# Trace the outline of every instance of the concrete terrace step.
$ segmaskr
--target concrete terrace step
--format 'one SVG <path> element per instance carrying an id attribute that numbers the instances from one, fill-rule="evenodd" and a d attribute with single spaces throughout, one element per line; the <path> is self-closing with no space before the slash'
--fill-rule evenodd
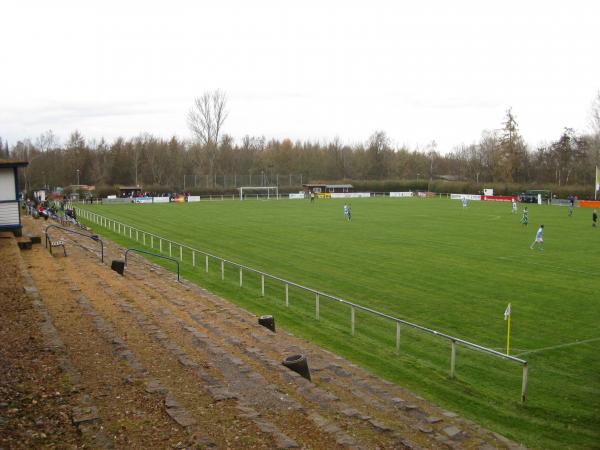
<path id="1" fill-rule="evenodd" d="M 233 408 L 238 419 L 250 423 L 279 448 L 301 447 L 324 448 L 515 448 L 519 446 L 447 411 L 440 409 L 398 386 L 376 377 L 342 358 L 280 330 L 274 333 L 258 325 L 257 317 L 188 282 L 176 283 L 172 274 L 134 254 L 123 278 L 109 270 L 110 259 L 122 259 L 122 250 L 108 241 L 105 248 L 105 264 L 99 264 L 95 251 L 74 236 L 73 257 L 54 261 L 74 276 L 69 282 L 71 289 L 82 289 L 76 303 L 94 320 L 98 320 L 90 311 L 109 321 L 113 331 L 129 347 L 128 359 L 138 361 L 141 367 L 152 367 L 152 359 L 148 353 L 165 362 L 183 379 L 195 379 L 196 391 L 177 395 L 177 388 L 165 373 L 154 373 L 145 382 L 149 391 L 167 396 L 170 391 L 174 393 L 172 405 L 185 407 L 187 396 L 201 395 L 226 415 Z M 309 382 L 280 364 L 284 357 L 298 353 L 307 354 L 314 382 Z M 92 300 L 94 292 L 103 292 L 103 300 Z M 184 427 L 189 418 L 184 415 L 180 419 Z M 101 333 L 108 328 L 103 324 L 97 331 Z"/>

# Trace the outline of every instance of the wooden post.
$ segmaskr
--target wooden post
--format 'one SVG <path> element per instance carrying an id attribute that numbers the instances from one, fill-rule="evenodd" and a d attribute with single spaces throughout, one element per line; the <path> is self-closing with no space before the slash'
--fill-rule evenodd
<path id="1" fill-rule="evenodd" d="M 455 369 L 456 349 L 456 343 L 453 339 L 451 342 L 451 369 L 450 374 L 451 378 L 455 378 Z"/>
<path id="2" fill-rule="evenodd" d="M 400 352 L 400 347 L 401 331 L 401 327 L 400 322 L 396 322 L 396 354 L 399 354 Z"/>

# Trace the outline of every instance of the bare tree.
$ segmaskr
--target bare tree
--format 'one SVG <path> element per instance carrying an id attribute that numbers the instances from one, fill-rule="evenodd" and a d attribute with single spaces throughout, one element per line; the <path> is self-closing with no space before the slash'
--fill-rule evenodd
<path id="1" fill-rule="evenodd" d="M 219 136 L 223 125 L 228 115 L 226 108 L 227 99 L 225 93 L 220 90 L 215 90 L 210 92 L 206 92 L 200 97 L 194 99 L 194 107 L 188 112 L 188 125 L 197 140 L 204 145 L 216 145 L 219 141 Z"/>

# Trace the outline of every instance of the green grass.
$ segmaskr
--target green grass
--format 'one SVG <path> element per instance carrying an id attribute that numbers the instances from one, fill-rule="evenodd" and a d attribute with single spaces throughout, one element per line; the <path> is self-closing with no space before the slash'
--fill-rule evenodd
<path id="1" fill-rule="evenodd" d="M 193 269 L 189 252 L 184 251 L 183 275 L 257 314 L 274 314 L 278 325 L 347 357 L 373 372 L 532 448 L 598 448 L 600 441 L 600 229 L 591 228 L 591 210 L 579 209 L 568 219 L 566 208 L 531 205 L 529 228 L 519 224 L 520 215 L 512 215 L 507 203 L 471 202 L 465 211 L 458 201 L 440 199 L 352 199 L 353 222 L 343 221 L 342 200 L 292 201 L 203 202 L 190 204 L 85 206 L 89 210 L 231 260 L 399 317 L 504 352 L 507 327 L 502 315 L 509 301 L 513 307 L 511 353 L 529 360 L 528 402 L 520 404 L 521 366 L 461 347 L 457 349 L 456 379 L 449 379 L 450 343 L 403 327 L 400 356 L 395 354 L 395 324 L 358 311 L 356 315 L 356 336 L 350 336 L 350 312 L 348 306 L 320 299 L 320 321 L 315 320 L 313 294 L 290 287 L 290 307 L 285 309 L 283 285 L 266 280 L 267 297 L 260 297 L 260 278 L 248 273 L 244 275 L 244 288 L 239 288 L 239 271 L 226 265 L 225 281 L 221 281 L 218 263 L 212 262 L 206 275 L 202 258 Z M 529 249 L 539 223 L 546 224 L 544 252 Z M 139 245 L 94 225 L 94 230 L 130 247 Z"/>

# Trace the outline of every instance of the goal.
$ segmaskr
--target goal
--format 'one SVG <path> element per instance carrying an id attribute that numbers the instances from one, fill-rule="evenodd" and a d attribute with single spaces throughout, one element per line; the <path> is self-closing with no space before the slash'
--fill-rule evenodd
<path id="1" fill-rule="evenodd" d="M 262 192 L 266 191 L 266 199 L 270 199 L 272 197 L 279 199 L 278 190 L 278 186 L 258 186 L 260 187 L 252 186 L 247 186 L 239 188 L 240 194 L 240 200 L 244 200 L 244 195 L 246 195 L 246 198 L 249 198 L 249 192 L 253 191 L 257 192 L 256 197 L 258 199 L 260 195 L 264 196 L 265 194 L 259 194 L 258 192 Z"/>

